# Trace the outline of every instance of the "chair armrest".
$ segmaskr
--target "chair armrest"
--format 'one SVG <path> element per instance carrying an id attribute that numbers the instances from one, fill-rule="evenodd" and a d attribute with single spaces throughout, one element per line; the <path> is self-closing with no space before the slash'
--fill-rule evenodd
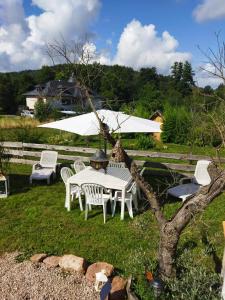
<path id="1" fill-rule="evenodd" d="M 183 184 L 192 182 L 194 178 L 192 177 L 183 177 L 185 178 L 181 178 L 179 181 L 179 184 Z"/>
<path id="2" fill-rule="evenodd" d="M 37 168 L 38 165 L 40 165 L 40 163 L 35 163 L 32 167 L 32 172 L 34 172 Z"/>

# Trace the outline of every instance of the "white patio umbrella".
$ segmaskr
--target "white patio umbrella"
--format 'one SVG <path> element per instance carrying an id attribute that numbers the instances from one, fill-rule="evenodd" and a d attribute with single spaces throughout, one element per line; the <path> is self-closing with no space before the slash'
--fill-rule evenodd
<path id="1" fill-rule="evenodd" d="M 119 112 L 108 110 L 101 109 L 97 111 L 99 117 L 102 121 L 108 125 L 110 132 L 121 133 L 146 133 L 161 132 L 160 123 L 146 119 L 133 116 L 122 113 L 124 112 Z M 84 114 L 77 116 L 45 124 L 39 125 L 39 127 L 50 128 L 62 130 L 69 132 L 74 133 L 85 136 L 92 135 L 96 135 L 100 133 L 99 123 L 94 112 Z"/>

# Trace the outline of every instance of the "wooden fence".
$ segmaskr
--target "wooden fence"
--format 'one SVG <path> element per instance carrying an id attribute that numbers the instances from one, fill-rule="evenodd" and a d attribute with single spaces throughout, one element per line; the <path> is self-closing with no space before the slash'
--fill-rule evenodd
<path id="1" fill-rule="evenodd" d="M 4 142 L 3 144 L 6 149 L 8 154 L 10 154 L 10 160 L 12 163 L 33 164 L 38 161 L 41 155 L 41 150 L 54 150 L 59 152 L 58 159 L 64 161 L 73 161 L 78 158 L 85 162 L 89 161 L 91 155 L 95 153 L 97 149 L 95 148 L 77 147 L 57 145 L 39 144 L 26 143 L 18 142 Z M 173 153 L 155 152 L 145 151 L 131 150 L 127 150 L 127 152 L 130 156 L 134 157 L 137 164 L 142 165 L 144 164 L 150 167 L 156 168 L 176 170 L 178 171 L 193 172 L 195 168 L 194 162 L 202 159 L 219 161 L 217 160 L 219 159 L 211 157 L 202 155 L 182 154 Z M 158 162 L 154 162 L 155 158 L 172 160 L 183 161 L 182 163 Z M 220 163 L 225 163 L 225 158 L 220 158 Z M 152 163 L 149 158 L 153 158 Z"/>

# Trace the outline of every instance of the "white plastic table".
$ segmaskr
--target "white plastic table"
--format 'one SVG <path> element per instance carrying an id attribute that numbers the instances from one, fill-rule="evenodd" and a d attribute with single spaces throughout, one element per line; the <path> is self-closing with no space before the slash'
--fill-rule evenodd
<path id="1" fill-rule="evenodd" d="M 109 189 L 113 189 L 122 191 L 121 214 L 121 220 L 125 219 L 124 218 L 125 200 L 125 192 L 127 187 L 128 187 L 132 180 L 131 174 L 127 168 L 122 168 L 108 167 L 106 175 L 104 170 L 95 170 L 91 167 L 87 167 L 87 168 L 72 176 L 67 180 L 66 189 L 66 207 L 69 212 L 71 208 L 71 198 L 70 200 L 71 185 L 76 184 L 80 186 L 85 183 L 92 183 L 101 185 Z"/>

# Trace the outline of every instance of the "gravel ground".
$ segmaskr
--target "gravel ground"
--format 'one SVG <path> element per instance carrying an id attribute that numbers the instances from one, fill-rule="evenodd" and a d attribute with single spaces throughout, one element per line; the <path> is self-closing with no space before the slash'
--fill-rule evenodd
<path id="1" fill-rule="evenodd" d="M 11 253 L 0 256 L 0 300 L 51 300 L 71 300 L 69 299 L 78 300 L 99 300 L 99 294 L 95 292 L 93 285 L 89 284 L 86 280 L 84 276 L 77 274 L 72 274 L 64 273 L 59 269 L 61 268 L 49 269 L 43 263 L 39 264 L 34 264 L 29 261 L 25 261 L 21 263 L 16 262 L 15 258 L 19 253 Z"/>

